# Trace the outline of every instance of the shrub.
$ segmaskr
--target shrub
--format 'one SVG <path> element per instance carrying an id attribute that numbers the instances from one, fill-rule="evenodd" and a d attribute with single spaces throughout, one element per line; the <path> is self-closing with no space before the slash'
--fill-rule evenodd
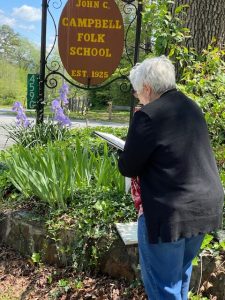
<path id="1" fill-rule="evenodd" d="M 208 126 L 209 132 L 213 145 L 221 145 L 225 143 L 225 135 L 224 131 L 225 117 L 225 105 L 224 101 L 225 89 L 225 65 L 224 61 L 225 55 L 225 51 L 215 48 L 211 45 L 209 45 L 208 49 L 203 51 L 201 55 L 192 60 L 192 62 L 184 69 L 183 73 L 182 84 L 179 88 L 185 93 L 198 102 L 204 113 Z"/>

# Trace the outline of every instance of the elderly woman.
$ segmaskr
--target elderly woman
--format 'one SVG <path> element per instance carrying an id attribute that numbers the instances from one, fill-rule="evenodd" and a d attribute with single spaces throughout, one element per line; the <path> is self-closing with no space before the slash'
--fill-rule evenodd
<path id="1" fill-rule="evenodd" d="M 205 233 L 212 231 L 221 226 L 222 220 L 222 210 L 224 195 L 213 153 L 210 144 L 206 122 L 201 110 L 196 103 L 176 89 L 174 66 L 165 56 L 145 60 L 140 64 L 132 69 L 130 73 L 130 79 L 136 94 L 143 107 L 135 113 L 129 129 L 124 151 L 120 155 L 118 164 L 120 172 L 126 177 L 139 177 L 143 211 L 138 220 L 138 234 L 139 252 L 142 277 L 147 295 L 152 300 L 188 300 L 188 292 L 192 268 L 192 261 L 199 251 Z"/>

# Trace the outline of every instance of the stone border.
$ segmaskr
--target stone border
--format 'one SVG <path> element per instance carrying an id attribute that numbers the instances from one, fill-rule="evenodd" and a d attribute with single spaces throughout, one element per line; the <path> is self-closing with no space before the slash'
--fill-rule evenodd
<path id="1" fill-rule="evenodd" d="M 61 267 L 70 265 L 72 262 L 72 257 L 64 252 L 60 252 L 58 248 L 67 246 L 72 247 L 76 245 L 76 233 L 74 229 L 66 230 L 60 234 L 60 240 L 56 243 L 53 239 L 49 238 L 45 226 L 39 221 L 35 217 L 32 213 L 24 211 L 11 211 L 4 213 L 0 213 L 0 242 L 11 247 L 25 256 L 31 257 L 33 253 L 41 253 L 41 261 L 51 265 L 56 265 Z M 138 250 L 137 245 L 125 245 L 118 233 L 118 238 L 113 243 L 108 252 L 103 255 L 100 266 L 100 271 L 115 278 L 124 278 L 128 280 L 132 280 L 136 278 L 140 278 L 140 272 L 138 262 Z M 221 300 L 225 299 L 225 261 L 222 261 L 211 254 L 203 252 L 201 256 L 201 263 L 194 267 L 191 282 L 191 289 L 195 292 L 199 290 L 203 291 L 207 294 L 217 296 L 217 300 Z M 199 282 L 201 278 L 201 283 Z"/>

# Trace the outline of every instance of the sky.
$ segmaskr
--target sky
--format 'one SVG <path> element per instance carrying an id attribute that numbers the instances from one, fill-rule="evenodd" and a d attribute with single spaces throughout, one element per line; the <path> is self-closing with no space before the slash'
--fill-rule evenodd
<path id="1" fill-rule="evenodd" d="M 13 28 L 13 30 L 34 43 L 39 47 L 41 43 L 41 22 L 42 4 L 42 0 L 0 0 L 0 25 L 6 24 Z M 49 14 L 48 13 L 47 36 L 47 50 L 49 50 L 54 40 L 55 33 L 53 23 Z M 53 8 L 53 3 L 58 4 L 60 3 L 60 0 L 50 0 L 49 4 L 49 8 L 55 19 L 58 28 L 58 21 L 63 8 L 67 0 L 62 0 L 62 6 L 58 9 Z"/>

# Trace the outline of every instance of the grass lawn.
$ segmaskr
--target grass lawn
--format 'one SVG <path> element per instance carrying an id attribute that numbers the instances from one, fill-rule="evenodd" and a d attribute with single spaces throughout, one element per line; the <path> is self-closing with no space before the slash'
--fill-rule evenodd
<path id="1" fill-rule="evenodd" d="M 129 112 L 127 111 L 115 111 L 112 113 L 112 117 L 110 121 L 109 118 L 109 114 L 107 110 L 107 108 L 99 110 L 93 110 L 95 109 L 89 110 L 84 116 L 80 113 L 72 112 L 68 113 L 71 120 L 81 119 L 86 120 L 84 119 L 99 121 L 106 121 L 118 123 L 123 123 L 125 124 L 129 122 Z M 15 115 L 15 113 L 11 112 L 12 106 L 7 105 L 7 106 L 0 105 L 0 109 L 4 109 L 11 110 L 7 113 Z M 27 111 L 26 114 L 29 117 L 36 117 L 36 113 L 33 109 L 32 111 Z M 52 114 L 49 106 L 48 105 L 45 109 L 45 116 L 51 116 Z"/>

